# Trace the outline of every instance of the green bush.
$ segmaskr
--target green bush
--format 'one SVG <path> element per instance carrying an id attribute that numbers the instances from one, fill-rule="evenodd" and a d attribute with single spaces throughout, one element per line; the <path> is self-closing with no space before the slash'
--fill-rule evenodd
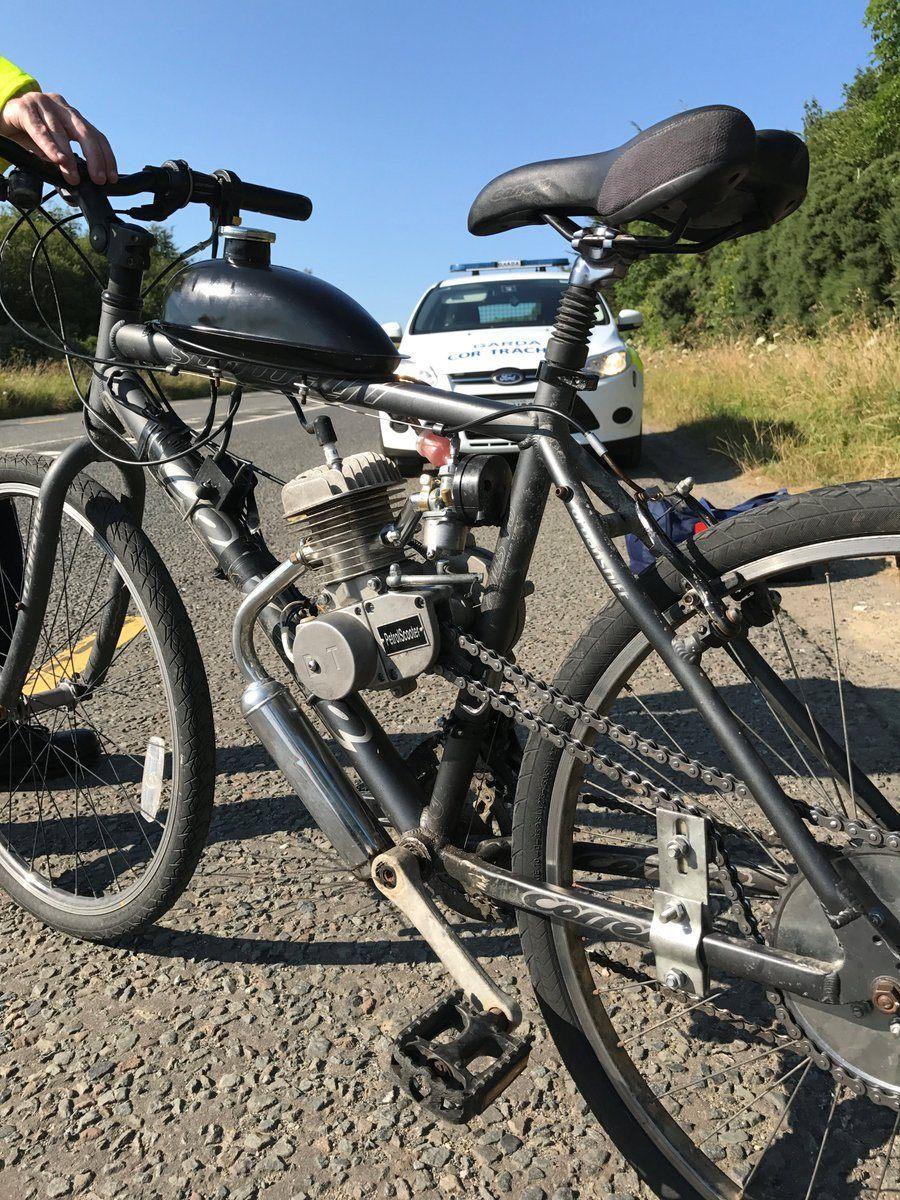
<path id="1" fill-rule="evenodd" d="M 641 308 L 646 314 L 646 336 L 653 342 L 679 341 L 693 345 L 715 337 L 784 330 L 815 333 L 837 317 L 879 323 L 895 314 L 900 292 L 900 8 L 895 0 L 871 0 L 864 17 L 873 35 L 873 62 L 845 87 L 842 106 L 828 113 L 813 100 L 807 106 L 804 133 L 810 150 L 811 170 L 807 199 L 797 212 L 768 231 L 743 238 L 697 258 L 669 258 L 659 255 L 637 265 L 616 293 L 617 304 Z"/>

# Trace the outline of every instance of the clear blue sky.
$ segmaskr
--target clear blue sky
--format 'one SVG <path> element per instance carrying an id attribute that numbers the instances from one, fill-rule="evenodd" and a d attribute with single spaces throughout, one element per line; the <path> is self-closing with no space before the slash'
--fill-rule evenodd
<path id="1" fill-rule="evenodd" d="M 563 244 L 549 231 L 527 230 L 476 240 L 466 230 L 467 209 L 480 187 L 501 170 L 541 158 L 591 152 L 619 144 L 636 131 L 686 107 L 725 102 L 742 107 L 759 127 L 800 128 L 803 102 L 814 95 L 826 107 L 839 103 L 842 86 L 869 57 L 870 43 L 861 21 L 865 0 L 697 0 L 690 4 L 645 0 L 640 5 L 536 0 L 255 0 L 161 0 L 142 6 L 98 0 L 15 4 L 7 0 L 0 52 L 34 73 L 47 90 L 59 90 L 110 135 L 123 170 L 182 156 L 198 169 L 231 168 L 245 179 L 306 192 L 316 204 L 311 221 L 300 225 L 264 220 L 278 231 L 277 262 L 308 268 L 352 294 L 381 320 L 405 320 L 416 297 L 455 260 L 558 254 Z M 203 235 L 200 208 L 174 219 L 175 237 L 183 246 Z"/>

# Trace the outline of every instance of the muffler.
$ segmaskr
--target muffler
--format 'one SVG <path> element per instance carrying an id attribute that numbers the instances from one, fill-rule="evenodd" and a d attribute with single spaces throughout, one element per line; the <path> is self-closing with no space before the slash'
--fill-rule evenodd
<path id="1" fill-rule="evenodd" d="M 246 684 L 241 700 L 241 711 L 261 744 L 265 747 L 314 820 L 352 872 L 362 878 L 371 879 L 371 860 L 393 845 L 385 830 L 365 805 L 316 729 L 301 711 L 285 686 L 267 674 L 254 650 L 254 627 L 262 611 L 304 571 L 304 564 L 294 556 L 265 577 L 243 600 L 236 615 L 233 630 L 233 653 Z"/>

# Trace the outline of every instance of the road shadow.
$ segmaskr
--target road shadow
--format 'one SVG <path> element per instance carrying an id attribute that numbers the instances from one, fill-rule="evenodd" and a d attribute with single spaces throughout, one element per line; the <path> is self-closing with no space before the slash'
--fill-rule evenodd
<path id="1" fill-rule="evenodd" d="M 248 745 L 217 746 L 217 774 L 222 775 L 268 771 L 277 769 L 270 756 L 262 745 L 256 743 Z M 402 756 L 406 756 L 427 736 L 425 732 L 391 734 L 391 740 Z M 326 745 L 339 761 L 352 767 L 341 747 L 331 738 L 323 734 L 322 738 Z"/>
<path id="2" fill-rule="evenodd" d="M 751 463 L 753 468 L 762 470 L 777 461 L 779 448 L 786 440 L 797 441 L 803 438 L 802 432 L 793 422 L 775 420 L 762 422 L 731 414 L 719 414 L 686 423 L 671 431 L 647 431 L 644 436 L 645 471 L 650 466 L 666 479 L 680 478 L 689 473 L 698 484 L 727 481 L 741 475 L 744 469 L 740 464 L 741 460 Z"/>
<path id="3" fill-rule="evenodd" d="M 137 948 L 143 953 L 165 958 L 187 958 L 197 961 L 224 963 L 262 963 L 281 966 L 330 966 L 437 963 L 438 959 L 429 946 L 411 930 L 401 930 L 397 939 L 383 938 L 369 941 L 335 940 L 302 940 L 250 938 L 197 931 L 182 931 L 156 926 L 145 932 Z M 465 931 L 477 929 L 475 925 L 456 925 L 456 929 L 470 954 L 478 958 L 514 957 L 522 955 L 518 935 L 476 933 L 469 937 Z"/>

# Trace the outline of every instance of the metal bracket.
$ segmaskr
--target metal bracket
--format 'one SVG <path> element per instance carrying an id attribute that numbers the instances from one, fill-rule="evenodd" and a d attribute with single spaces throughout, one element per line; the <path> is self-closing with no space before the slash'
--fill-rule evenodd
<path id="1" fill-rule="evenodd" d="M 600 376 L 594 372 L 579 371 L 561 367 L 544 360 L 538 369 L 538 379 L 554 386 L 563 386 L 572 388 L 578 391 L 593 391 L 598 387 Z"/>
<path id="2" fill-rule="evenodd" d="M 708 924 L 709 887 L 708 876 L 708 831 L 706 818 L 661 808 L 657 812 L 657 837 L 659 856 L 659 886 L 654 892 L 654 912 L 649 937 L 658 978 L 668 988 L 703 997 L 708 990 L 708 973 L 701 952 L 702 937 Z"/>
<path id="3" fill-rule="evenodd" d="M 372 877 L 376 888 L 402 912 L 430 946 L 454 980 L 462 987 L 466 1000 L 476 1012 L 481 1011 L 504 1020 L 508 1032 L 522 1022 L 519 1004 L 495 984 L 470 954 L 437 908 L 423 884 L 419 860 L 414 852 L 402 844 L 377 856 L 372 865 Z"/>

